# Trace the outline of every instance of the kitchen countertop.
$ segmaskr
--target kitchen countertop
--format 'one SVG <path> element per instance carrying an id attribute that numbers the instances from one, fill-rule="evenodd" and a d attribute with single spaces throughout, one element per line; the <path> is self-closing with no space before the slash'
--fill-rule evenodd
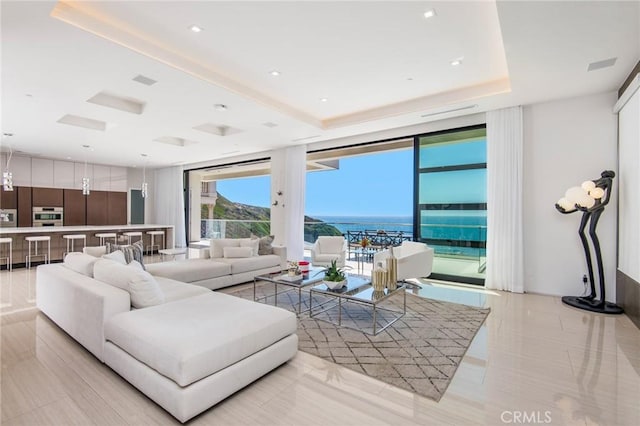
<path id="1" fill-rule="evenodd" d="M 0 235 L 7 234 L 16 234 L 39 233 L 47 234 L 52 233 L 67 233 L 93 231 L 97 232 L 102 231 L 111 231 L 115 230 L 119 231 L 152 229 L 163 228 L 174 228 L 174 225 L 146 224 L 139 224 L 137 225 L 108 225 L 94 226 L 90 225 L 86 226 L 65 226 L 43 227 L 22 227 L 0 228 Z"/>

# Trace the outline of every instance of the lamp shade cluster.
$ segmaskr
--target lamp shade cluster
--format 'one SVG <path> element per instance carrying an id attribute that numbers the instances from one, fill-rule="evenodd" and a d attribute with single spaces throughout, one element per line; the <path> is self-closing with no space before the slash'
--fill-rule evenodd
<path id="1" fill-rule="evenodd" d="M 566 191 L 564 196 L 558 200 L 557 205 L 561 207 L 567 212 L 575 211 L 578 207 L 587 208 L 587 209 L 592 207 L 596 204 L 596 200 L 600 200 L 604 196 L 605 192 L 602 188 L 596 186 L 594 182 L 589 180 L 584 182 L 579 186 L 571 187 Z"/>

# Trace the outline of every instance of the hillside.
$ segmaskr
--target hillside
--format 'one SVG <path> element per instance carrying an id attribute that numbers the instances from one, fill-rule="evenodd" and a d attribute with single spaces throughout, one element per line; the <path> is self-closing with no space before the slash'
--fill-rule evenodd
<path id="1" fill-rule="evenodd" d="M 262 221 L 260 222 L 238 223 L 228 223 L 225 232 L 226 237 L 246 237 L 252 234 L 260 236 L 270 235 L 270 208 L 254 206 L 231 201 L 219 193 L 214 210 L 213 219 L 220 219 L 246 221 Z M 318 235 L 343 235 L 337 228 L 322 221 L 305 215 L 305 221 L 304 232 L 306 241 L 314 241 Z M 207 212 L 207 205 L 202 205 L 202 217 L 208 217 Z"/>

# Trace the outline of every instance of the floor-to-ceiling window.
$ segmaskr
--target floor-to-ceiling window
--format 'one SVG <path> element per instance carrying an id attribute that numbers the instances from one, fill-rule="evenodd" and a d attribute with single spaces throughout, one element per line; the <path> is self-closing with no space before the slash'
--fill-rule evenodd
<path id="1" fill-rule="evenodd" d="M 420 136 L 415 138 L 415 163 L 416 167 L 415 192 L 416 201 L 414 223 L 416 239 L 426 243 L 436 250 L 432 278 L 436 278 L 478 284 L 484 284 L 486 261 L 486 210 L 487 206 L 486 183 L 486 127 L 483 125 L 434 133 Z"/>

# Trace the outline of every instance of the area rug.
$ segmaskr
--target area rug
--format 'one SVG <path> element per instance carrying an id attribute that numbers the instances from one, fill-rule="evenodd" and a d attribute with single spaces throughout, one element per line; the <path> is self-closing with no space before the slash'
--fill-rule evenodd
<path id="1" fill-rule="evenodd" d="M 308 311 L 298 315 L 298 333 L 300 350 L 377 379 L 437 401 L 443 396 L 472 340 L 491 310 L 423 298 L 407 292 L 407 309 L 405 315 L 382 332 L 374 336 L 349 328 L 339 326 L 316 317 L 310 318 Z M 353 303 L 343 309 L 343 324 L 357 328 L 371 319 L 370 309 L 360 308 Z M 253 300 L 253 285 L 223 290 L 227 294 Z M 279 295 L 279 307 L 289 302 L 297 303 L 297 291 Z M 273 286 L 258 283 L 257 296 L 268 296 L 273 290 Z M 308 306 L 308 289 L 304 294 L 302 307 Z M 401 295 L 392 301 L 396 308 L 402 301 Z M 328 319 L 333 314 L 328 311 L 323 318 Z"/>

